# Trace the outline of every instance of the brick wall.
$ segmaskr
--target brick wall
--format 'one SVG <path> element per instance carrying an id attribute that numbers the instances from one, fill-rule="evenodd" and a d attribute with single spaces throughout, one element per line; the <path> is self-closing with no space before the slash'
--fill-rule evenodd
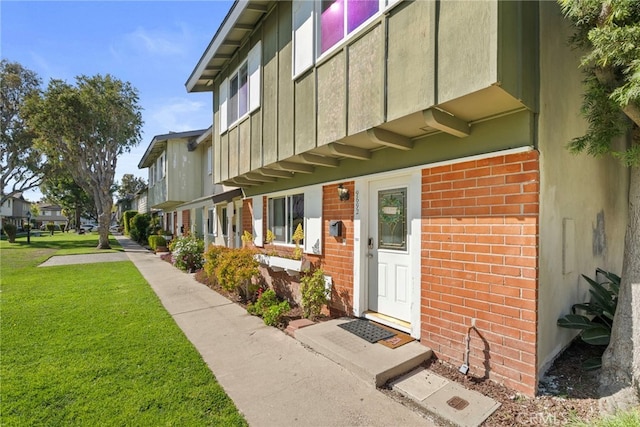
<path id="1" fill-rule="evenodd" d="M 181 217 L 183 228 L 183 230 L 185 234 L 190 232 L 191 230 L 190 214 L 190 210 L 183 210 L 181 213 Z"/>
<path id="2" fill-rule="evenodd" d="M 464 359 L 466 334 L 472 322 L 476 318 L 476 329 L 471 331 L 470 374 L 493 379 L 528 395 L 534 395 L 537 387 L 537 362 L 536 357 L 539 170 L 538 152 L 521 153 L 425 169 L 422 175 L 422 294 L 421 311 L 422 319 L 421 342 L 433 349 L 439 358 L 456 366 L 461 365 Z"/>
<path id="3" fill-rule="evenodd" d="M 343 187 L 349 190 L 350 198 L 346 201 L 340 201 L 338 194 L 338 185 L 323 186 L 323 239 L 324 245 L 322 267 L 326 275 L 332 276 L 333 288 L 330 306 L 331 315 L 353 314 L 353 297 L 354 235 L 353 231 L 354 211 L 354 182 L 343 182 Z M 342 237 L 334 237 L 329 235 L 329 224 L 330 220 L 341 220 L 342 224 Z"/>

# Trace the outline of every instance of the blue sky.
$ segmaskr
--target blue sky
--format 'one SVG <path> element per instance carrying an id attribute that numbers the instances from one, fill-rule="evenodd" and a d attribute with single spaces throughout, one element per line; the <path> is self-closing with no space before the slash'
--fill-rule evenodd
<path id="1" fill-rule="evenodd" d="M 146 170 L 138 170 L 137 165 L 149 143 L 155 135 L 181 131 L 208 128 L 212 122 L 212 93 L 187 93 L 184 85 L 231 6 L 233 1 L 13 1 L 1 0 L 0 5 L 0 51 L 2 58 L 19 63 L 38 74 L 45 86 L 52 78 L 74 83 L 77 75 L 110 74 L 121 80 L 130 82 L 139 92 L 144 123 L 141 143 L 130 153 L 119 158 L 116 179 L 120 180 L 123 174 L 130 173 L 147 179 Z M 40 198 L 40 192 L 25 193 L 27 199 L 34 201 Z"/>

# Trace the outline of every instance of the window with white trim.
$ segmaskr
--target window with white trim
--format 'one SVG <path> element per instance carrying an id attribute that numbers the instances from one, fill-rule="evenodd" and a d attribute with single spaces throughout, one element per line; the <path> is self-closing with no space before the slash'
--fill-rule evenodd
<path id="1" fill-rule="evenodd" d="M 150 186 L 154 184 L 155 180 L 155 164 L 152 164 L 149 168 L 149 184 Z"/>
<path id="2" fill-rule="evenodd" d="M 259 41 L 249 52 L 247 57 L 236 70 L 235 70 L 221 83 L 219 91 L 220 133 L 224 133 L 229 128 L 255 110 L 260 107 L 261 85 L 261 42 Z"/>
<path id="3" fill-rule="evenodd" d="M 217 233 L 217 219 L 215 215 L 215 210 L 214 208 L 210 208 L 208 209 L 207 222 L 207 233 L 212 235 L 216 235 Z"/>
<path id="4" fill-rule="evenodd" d="M 292 30 L 294 43 L 293 62 L 293 77 L 299 75 L 314 64 L 316 58 L 320 57 L 350 35 L 356 32 L 372 19 L 398 0 L 293 0 L 293 26 Z"/>
<path id="5" fill-rule="evenodd" d="M 213 147 L 209 146 L 207 148 L 207 155 L 206 153 L 207 159 L 207 167 L 208 175 L 211 175 L 212 173 L 212 148 Z"/>
<path id="6" fill-rule="evenodd" d="M 294 194 L 283 196 L 273 197 L 268 199 L 268 209 L 267 213 L 268 221 L 268 229 L 274 233 L 275 237 L 274 243 L 291 244 L 295 244 L 291 237 L 300 223 L 304 228 L 304 194 Z"/>

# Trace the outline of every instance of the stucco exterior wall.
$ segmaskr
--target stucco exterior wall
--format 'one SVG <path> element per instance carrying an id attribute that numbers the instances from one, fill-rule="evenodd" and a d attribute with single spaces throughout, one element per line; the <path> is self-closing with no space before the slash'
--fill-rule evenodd
<path id="1" fill-rule="evenodd" d="M 572 138 L 583 135 L 587 125 L 580 115 L 582 87 L 582 74 L 578 71 L 579 53 L 567 47 L 571 32 L 555 2 L 540 2 L 540 100 L 541 110 L 538 122 L 538 136 L 541 170 L 540 215 L 539 302 L 538 349 L 539 371 L 543 372 L 575 335 L 575 331 L 556 327 L 558 317 L 569 313 L 571 304 L 588 301 L 588 285 L 579 275 L 584 274 L 593 277 L 597 267 L 621 274 L 624 233 L 627 217 L 628 171 L 618 162 L 608 157 L 594 158 L 585 154 L 573 155 L 565 147 Z"/>

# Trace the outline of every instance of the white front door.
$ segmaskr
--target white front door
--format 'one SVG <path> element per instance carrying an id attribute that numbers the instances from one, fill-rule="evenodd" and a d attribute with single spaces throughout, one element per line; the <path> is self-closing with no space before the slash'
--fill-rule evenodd
<path id="1" fill-rule="evenodd" d="M 410 179 L 407 177 L 371 182 L 370 187 L 369 219 L 370 218 L 367 256 L 369 260 L 368 273 L 368 309 L 373 311 L 405 321 L 411 322 L 412 272 L 409 235 L 409 226 L 411 219 L 408 215 L 408 196 L 410 192 Z"/>

